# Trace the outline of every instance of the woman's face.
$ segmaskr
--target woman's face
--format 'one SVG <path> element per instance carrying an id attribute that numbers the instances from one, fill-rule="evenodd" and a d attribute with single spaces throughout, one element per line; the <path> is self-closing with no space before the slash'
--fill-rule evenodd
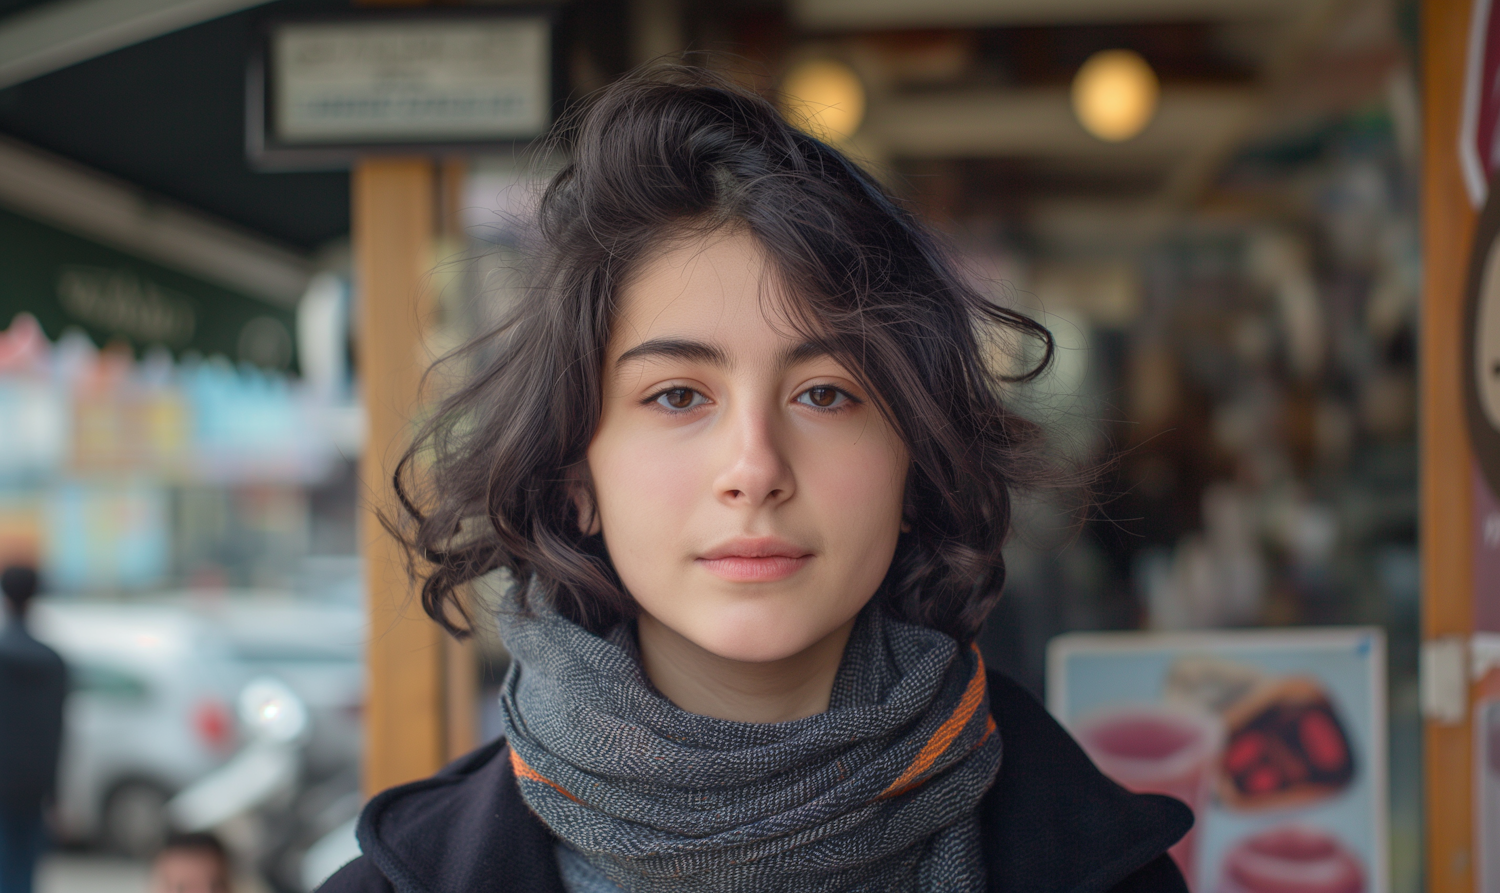
<path id="1" fill-rule="evenodd" d="M 900 528 L 908 456 L 901 440 L 847 369 L 782 323 L 774 279 L 760 245 L 744 231 L 733 230 L 679 244 L 646 263 L 624 290 L 604 362 L 602 418 L 586 456 L 597 516 L 612 561 L 630 594 L 649 617 L 703 650 L 726 660 L 768 662 L 795 656 L 844 629 L 872 596 L 891 564 Z"/>

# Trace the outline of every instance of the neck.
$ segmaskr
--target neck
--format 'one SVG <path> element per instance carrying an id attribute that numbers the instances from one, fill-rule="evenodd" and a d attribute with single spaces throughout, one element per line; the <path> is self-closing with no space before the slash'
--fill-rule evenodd
<path id="1" fill-rule="evenodd" d="M 726 659 L 703 649 L 644 612 L 637 623 L 639 645 L 645 672 L 657 689 L 674 704 L 687 712 L 724 720 L 757 723 L 787 722 L 827 711 L 835 679 L 855 620 L 851 620 L 802 652 L 776 661 L 751 662 Z"/>

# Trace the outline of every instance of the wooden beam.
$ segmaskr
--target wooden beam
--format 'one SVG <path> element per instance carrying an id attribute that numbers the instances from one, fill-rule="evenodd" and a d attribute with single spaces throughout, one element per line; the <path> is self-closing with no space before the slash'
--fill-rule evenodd
<path id="1" fill-rule="evenodd" d="M 444 693 L 449 668 L 444 633 L 423 614 L 407 575 L 398 545 L 380 526 L 376 512 L 392 510 L 391 473 L 411 434 L 411 422 L 417 411 L 419 383 L 426 359 L 422 346 L 421 292 L 431 264 L 435 227 L 436 183 L 433 163 L 428 159 L 370 158 L 359 161 L 352 175 L 352 230 L 357 282 L 360 291 L 358 364 L 369 433 L 360 466 L 363 495 L 361 539 L 371 625 L 367 655 L 368 677 L 364 786 L 367 794 L 432 774 L 448 759 L 447 733 L 450 723 Z"/>
<path id="2" fill-rule="evenodd" d="M 1428 0 L 1422 4 L 1423 124 L 1422 220 L 1424 261 L 1420 357 L 1422 613 L 1424 642 L 1447 636 L 1468 637 L 1472 629 L 1472 455 L 1464 423 L 1462 350 L 1464 289 L 1475 216 L 1461 178 L 1457 150 L 1471 0 Z M 1469 722 L 1442 724 L 1428 720 L 1424 734 L 1426 854 L 1428 893 L 1471 893 L 1473 886 L 1472 734 Z"/>
<path id="3" fill-rule="evenodd" d="M 1239 132 L 1240 122 L 1251 117 L 1262 101 L 1253 88 L 1169 87 L 1163 90 L 1157 115 L 1139 136 L 1123 144 L 1106 143 L 1088 134 L 1075 117 L 1066 87 L 988 89 L 872 97 L 869 118 L 858 136 L 879 145 L 886 153 L 903 158 L 932 158 L 1022 156 L 1081 159 L 1108 169 L 1159 171 L 1171 168 L 1225 131 Z"/>
<path id="4" fill-rule="evenodd" d="M 1064 23 L 1090 25 L 1160 21 L 1270 21 L 1293 13 L 1304 4 L 1298 0 L 1091 0 L 923 0 L 793 0 L 789 5 L 793 21 L 809 30 L 982 27 L 1059 24 Z"/>

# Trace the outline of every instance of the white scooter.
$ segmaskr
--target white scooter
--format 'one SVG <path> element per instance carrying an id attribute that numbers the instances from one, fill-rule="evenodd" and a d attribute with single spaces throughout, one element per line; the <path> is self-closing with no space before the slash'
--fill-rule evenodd
<path id="1" fill-rule="evenodd" d="M 278 893 L 304 893 L 303 861 L 307 847 L 355 815 L 360 805 L 356 779 L 333 779 L 304 790 L 303 749 L 311 735 L 311 721 L 304 702 L 289 687 L 273 677 L 259 677 L 246 685 L 239 696 L 238 713 L 249 740 L 228 763 L 179 793 L 166 807 L 174 828 L 183 831 L 214 831 L 244 865 L 254 865 Z"/>

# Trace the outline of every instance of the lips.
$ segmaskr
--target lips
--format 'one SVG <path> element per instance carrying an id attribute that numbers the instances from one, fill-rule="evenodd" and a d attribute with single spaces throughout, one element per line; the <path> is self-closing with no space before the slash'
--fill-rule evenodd
<path id="1" fill-rule="evenodd" d="M 812 555 L 807 549 L 773 538 L 743 538 L 730 541 L 711 548 L 698 557 L 697 562 L 710 573 L 730 582 L 771 582 L 789 577 L 810 561 Z"/>

